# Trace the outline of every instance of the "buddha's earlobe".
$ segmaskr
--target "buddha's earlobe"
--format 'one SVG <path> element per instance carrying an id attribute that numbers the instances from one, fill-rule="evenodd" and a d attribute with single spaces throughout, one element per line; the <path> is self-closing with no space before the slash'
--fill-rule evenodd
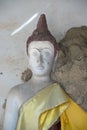
<path id="1" fill-rule="evenodd" d="M 52 67 L 52 72 L 56 72 L 55 71 L 57 65 L 58 57 L 58 52 L 57 50 L 56 55 L 54 61 L 54 63 Z"/>
<path id="2" fill-rule="evenodd" d="M 28 61 L 28 68 L 31 69 L 30 61 Z"/>

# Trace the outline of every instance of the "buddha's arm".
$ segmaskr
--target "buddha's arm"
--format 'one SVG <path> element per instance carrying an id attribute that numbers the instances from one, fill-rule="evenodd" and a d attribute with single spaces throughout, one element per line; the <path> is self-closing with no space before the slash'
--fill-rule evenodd
<path id="1" fill-rule="evenodd" d="M 3 127 L 3 130 L 16 130 L 17 120 L 18 122 L 18 99 L 13 90 L 11 93 L 10 91 L 9 97 L 8 95 L 6 106 L 5 115 Z"/>

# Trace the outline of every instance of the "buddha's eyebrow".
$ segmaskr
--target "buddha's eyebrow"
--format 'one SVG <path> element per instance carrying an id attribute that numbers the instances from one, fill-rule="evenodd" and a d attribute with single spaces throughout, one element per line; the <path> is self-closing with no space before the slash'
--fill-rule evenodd
<path id="1" fill-rule="evenodd" d="M 49 48 L 42 48 L 41 50 L 47 49 L 51 49 Z M 37 48 L 32 48 L 35 49 L 40 50 Z"/>

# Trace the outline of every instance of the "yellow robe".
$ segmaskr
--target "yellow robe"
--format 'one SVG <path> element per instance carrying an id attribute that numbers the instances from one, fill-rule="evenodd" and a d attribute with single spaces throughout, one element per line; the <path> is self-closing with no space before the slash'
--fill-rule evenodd
<path id="1" fill-rule="evenodd" d="M 62 89 L 57 82 L 45 88 L 39 92 L 32 98 L 23 105 L 20 109 L 19 118 L 17 128 L 16 130 L 48 130 L 58 119 L 60 116 L 61 124 L 61 130 L 87 130 L 87 113 L 83 110 L 71 99 L 70 98 Z"/>

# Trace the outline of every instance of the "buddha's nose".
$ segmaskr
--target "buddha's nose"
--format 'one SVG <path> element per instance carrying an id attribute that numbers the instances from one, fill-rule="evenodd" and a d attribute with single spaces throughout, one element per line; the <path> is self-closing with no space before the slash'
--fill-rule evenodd
<path id="1" fill-rule="evenodd" d="M 37 60 L 38 64 L 41 64 L 43 61 L 42 55 L 40 54 Z"/>

